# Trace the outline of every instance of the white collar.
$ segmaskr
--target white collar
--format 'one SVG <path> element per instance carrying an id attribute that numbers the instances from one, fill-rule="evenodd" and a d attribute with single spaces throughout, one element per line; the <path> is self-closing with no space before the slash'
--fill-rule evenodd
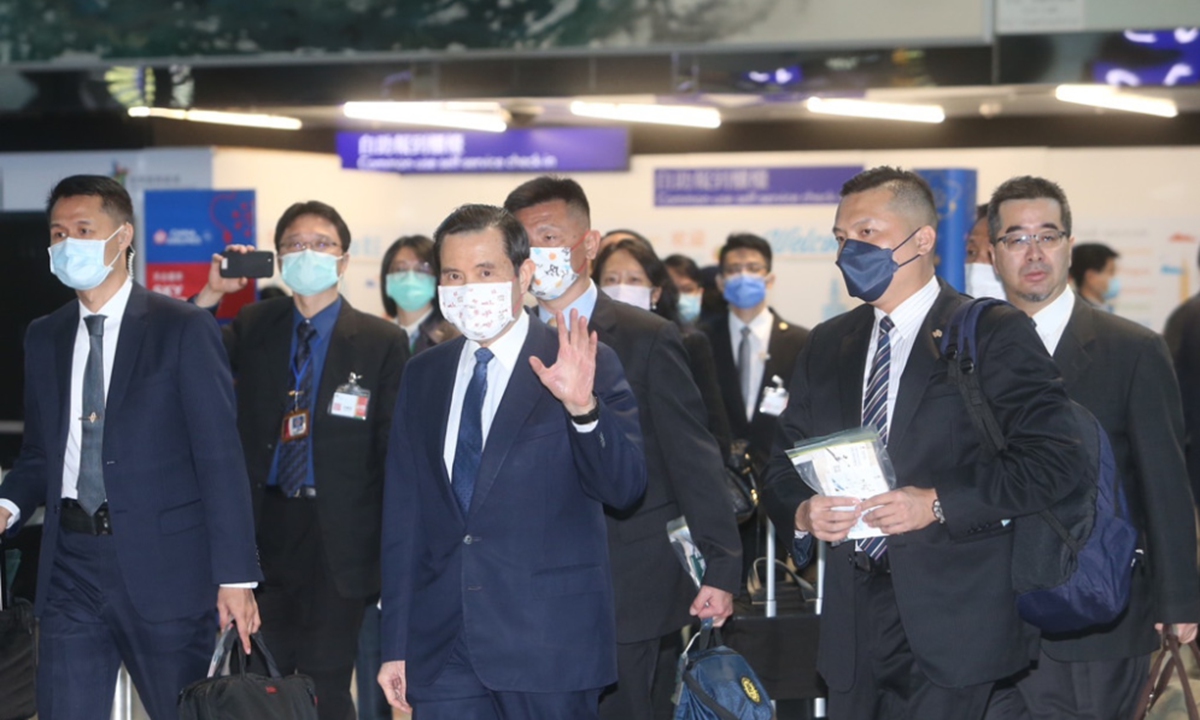
<path id="1" fill-rule="evenodd" d="M 916 292 L 904 300 L 890 313 L 886 313 L 878 308 L 873 308 L 876 326 L 884 316 L 890 317 L 894 325 L 894 331 L 903 337 L 908 337 L 918 331 L 932 307 L 940 292 L 940 286 L 935 275 Z"/>
<path id="2" fill-rule="evenodd" d="M 103 315 L 108 319 L 119 319 L 123 317 L 131 294 L 133 284 L 132 279 L 128 278 L 113 296 L 95 313 L 90 310 L 80 300 L 81 320 L 85 317 L 98 314 Z"/>
<path id="3" fill-rule="evenodd" d="M 511 372 L 515 367 L 529 331 L 529 318 L 526 312 L 519 311 L 518 316 L 512 326 L 500 337 L 489 345 L 489 349 L 497 361 Z M 473 357 L 475 353 L 481 346 L 478 342 L 468 339 L 464 347 L 464 355 Z"/>
<path id="4" fill-rule="evenodd" d="M 1053 355 L 1069 321 L 1075 304 L 1076 295 L 1068 285 L 1060 296 L 1032 316 L 1037 333 L 1042 340 L 1048 353 Z"/>
<path id="5" fill-rule="evenodd" d="M 743 322 L 731 309 L 728 314 L 731 338 L 740 339 L 742 327 L 749 327 L 752 335 L 761 340 L 764 344 L 768 343 L 773 323 L 773 313 L 765 305 L 761 312 L 748 323 Z"/>

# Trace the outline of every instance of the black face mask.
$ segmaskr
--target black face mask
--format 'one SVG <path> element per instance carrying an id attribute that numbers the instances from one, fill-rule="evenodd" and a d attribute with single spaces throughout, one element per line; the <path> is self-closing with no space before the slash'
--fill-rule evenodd
<path id="1" fill-rule="evenodd" d="M 886 292 L 896 271 L 917 259 L 918 255 L 902 264 L 897 264 L 894 260 L 894 253 L 912 239 L 921 228 L 916 229 L 901 244 L 891 249 L 878 247 L 869 243 L 851 239 L 845 240 L 836 262 L 843 275 L 849 294 L 866 302 L 874 302 Z"/>

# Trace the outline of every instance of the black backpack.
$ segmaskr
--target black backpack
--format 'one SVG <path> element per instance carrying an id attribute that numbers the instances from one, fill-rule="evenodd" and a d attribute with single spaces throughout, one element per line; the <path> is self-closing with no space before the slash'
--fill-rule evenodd
<path id="1" fill-rule="evenodd" d="M 1072 632 L 1113 621 L 1128 606 L 1138 534 L 1132 520 L 1106 432 L 1089 410 L 1072 401 L 1075 434 L 1081 441 L 1089 460 L 1081 470 L 1087 477 L 1067 497 L 1039 513 L 1014 519 L 1012 580 L 1019 613 L 1023 620 L 1048 633 Z M 994 455 L 1004 450 L 1006 441 L 982 390 L 977 370 L 976 329 L 983 311 L 1006 302 L 982 297 L 961 306 L 952 317 L 942 339 L 941 352 L 947 363 L 950 382 L 958 387 L 986 454 Z"/>

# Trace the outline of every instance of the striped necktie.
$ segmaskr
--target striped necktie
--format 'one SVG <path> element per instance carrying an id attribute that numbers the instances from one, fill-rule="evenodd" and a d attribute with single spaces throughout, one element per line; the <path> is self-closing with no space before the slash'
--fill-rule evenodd
<path id="1" fill-rule="evenodd" d="M 895 326 L 890 317 L 884 316 L 880 321 L 877 343 L 863 404 L 862 420 L 864 427 L 874 427 L 878 432 L 882 444 L 886 446 L 888 439 L 888 393 L 890 381 L 890 363 L 891 359 L 890 332 Z M 874 560 L 881 558 L 887 550 L 885 537 L 864 538 L 859 543 L 859 550 L 867 554 Z"/>

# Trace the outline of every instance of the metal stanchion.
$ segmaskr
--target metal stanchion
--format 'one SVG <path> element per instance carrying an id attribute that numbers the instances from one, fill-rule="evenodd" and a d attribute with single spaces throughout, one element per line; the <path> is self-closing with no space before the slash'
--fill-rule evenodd
<path id="1" fill-rule="evenodd" d="M 112 720 L 133 720 L 133 701 L 131 677 L 123 665 L 119 669 L 117 679 L 113 707 L 111 716 Z"/>
<path id="2" fill-rule="evenodd" d="M 826 564 L 826 544 L 814 538 L 817 550 L 817 578 L 815 610 L 818 617 L 822 611 L 824 595 L 824 584 Z M 813 702 L 813 718 L 826 718 L 826 698 L 816 698 Z"/>

